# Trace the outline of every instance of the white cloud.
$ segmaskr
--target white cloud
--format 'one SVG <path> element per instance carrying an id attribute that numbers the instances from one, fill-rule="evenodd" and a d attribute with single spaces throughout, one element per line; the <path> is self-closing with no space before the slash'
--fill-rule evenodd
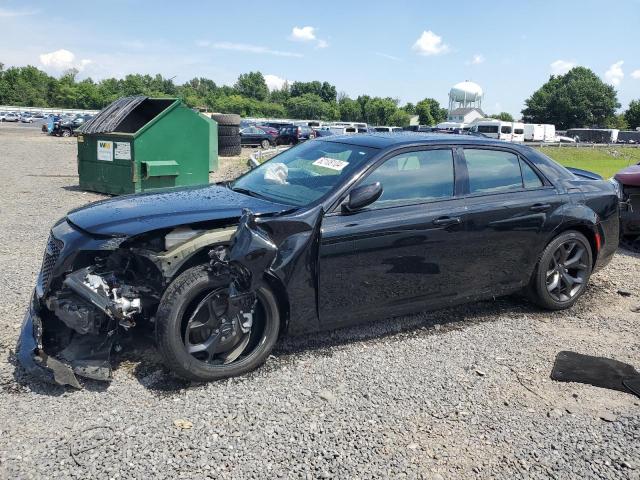
<path id="1" fill-rule="evenodd" d="M 270 91 L 282 89 L 283 85 L 289 81 L 276 75 L 271 74 L 267 74 L 263 76 Z"/>
<path id="2" fill-rule="evenodd" d="M 307 26 L 301 27 L 294 26 L 291 34 L 290 39 L 296 41 L 312 41 L 316 39 L 315 28 L 311 26 Z"/>
<path id="3" fill-rule="evenodd" d="M 437 55 L 447 53 L 450 49 L 448 45 L 444 44 L 441 37 L 431 31 L 424 31 L 411 48 L 419 54 L 427 56 Z"/>
<path id="4" fill-rule="evenodd" d="M 41 54 L 39 58 L 42 65 L 52 70 L 59 71 L 75 68 L 79 71 L 81 71 L 89 64 L 93 62 L 88 59 L 83 59 L 78 62 L 75 59 L 75 54 L 65 49 L 60 49 L 53 52 Z"/>
<path id="5" fill-rule="evenodd" d="M 485 62 L 485 57 L 481 54 L 474 54 L 470 63 L 473 65 L 477 65 L 481 64 Z"/>
<path id="6" fill-rule="evenodd" d="M 8 18 L 24 16 L 35 15 L 39 13 L 39 10 L 12 10 L 0 8 L 0 18 Z"/>
<path id="7" fill-rule="evenodd" d="M 634 79 L 640 79 L 640 69 L 636 70 L 635 70 L 631 73 L 631 77 Z"/>
<path id="8" fill-rule="evenodd" d="M 291 57 L 303 57 L 303 55 L 298 53 L 285 51 L 274 50 L 264 46 L 226 42 L 217 42 L 210 45 L 215 49 L 236 51 L 249 53 L 262 54 L 267 54 L 276 56 Z"/>
<path id="9" fill-rule="evenodd" d="M 311 26 L 306 26 L 300 27 L 294 26 L 290 35 L 289 39 L 293 41 L 306 42 L 317 42 L 315 47 L 321 49 L 326 48 L 330 45 L 326 40 L 318 38 L 316 34 L 316 28 Z"/>
<path id="10" fill-rule="evenodd" d="M 611 65 L 607 71 L 606 71 L 604 76 L 606 81 L 612 85 L 615 86 L 619 85 L 624 77 L 624 73 L 622 69 L 622 65 L 625 62 L 621 60 Z"/>
<path id="11" fill-rule="evenodd" d="M 395 61 L 402 61 L 402 59 L 398 57 L 384 53 L 380 52 L 374 52 L 374 54 L 383 58 L 384 58 Z"/>
<path id="12" fill-rule="evenodd" d="M 550 66 L 551 73 L 554 75 L 563 75 L 578 65 L 575 61 L 569 61 L 560 59 L 551 63 Z"/>

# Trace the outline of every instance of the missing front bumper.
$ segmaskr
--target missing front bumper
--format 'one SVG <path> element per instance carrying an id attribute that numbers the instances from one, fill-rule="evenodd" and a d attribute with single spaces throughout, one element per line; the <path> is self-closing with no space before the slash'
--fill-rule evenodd
<path id="1" fill-rule="evenodd" d="M 28 373 L 47 382 L 71 386 L 78 389 L 82 387 L 76 375 L 98 380 L 111 380 L 110 354 L 113 343 L 113 338 L 106 338 L 83 335 L 75 335 L 67 346 L 55 356 L 50 355 L 43 349 L 44 322 L 39 310 L 37 301 L 34 297 L 24 317 L 20 334 L 16 348 L 17 357 L 19 362 Z"/>

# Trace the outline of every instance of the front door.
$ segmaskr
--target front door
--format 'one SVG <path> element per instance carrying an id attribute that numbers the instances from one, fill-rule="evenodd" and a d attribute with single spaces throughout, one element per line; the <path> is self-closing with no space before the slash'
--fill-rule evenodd
<path id="1" fill-rule="evenodd" d="M 465 260 L 460 254 L 464 241 L 461 222 L 464 211 L 464 200 L 455 197 L 454 157 L 451 149 L 427 149 L 403 153 L 388 159 L 362 180 L 359 185 L 381 182 L 383 193 L 380 199 L 359 212 L 348 214 L 337 212 L 327 214 L 322 225 L 319 266 L 319 303 L 320 321 L 324 328 L 373 317 L 413 311 L 426 303 L 444 302 L 457 298 L 458 287 L 452 283 L 464 266 Z"/>

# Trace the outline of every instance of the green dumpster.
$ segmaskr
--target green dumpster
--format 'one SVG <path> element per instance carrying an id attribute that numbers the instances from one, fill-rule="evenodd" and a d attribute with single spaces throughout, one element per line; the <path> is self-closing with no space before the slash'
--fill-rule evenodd
<path id="1" fill-rule="evenodd" d="M 189 108 L 178 99 L 137 96 L 122 98 L 114 102 L 84 124 L 77 135 L 79 184 L 82 189 L 111 194 L 137 193 L 162 188 L 205 184 L 209 183 L 209 172 L 217 169 L 218 162 L 217 141 L 217 125 L 215 121 Z"/>

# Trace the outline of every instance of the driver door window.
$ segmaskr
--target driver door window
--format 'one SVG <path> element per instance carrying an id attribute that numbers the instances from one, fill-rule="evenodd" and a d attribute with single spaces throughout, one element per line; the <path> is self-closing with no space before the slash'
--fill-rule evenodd
<path id="1" fill-rule="evenodd" d="M 382 186 L 383 190 L 382 196 L 369 208 L 384 208 L 389 206 L 404 205 L 452 197 L 454 193 L 454 161 L 451 149 L 440 149 L 436 150 L 425 150 L 403 153 L 389 159 L 379 166 L 361 184 L 371 184 L 379 181 Z"/>

